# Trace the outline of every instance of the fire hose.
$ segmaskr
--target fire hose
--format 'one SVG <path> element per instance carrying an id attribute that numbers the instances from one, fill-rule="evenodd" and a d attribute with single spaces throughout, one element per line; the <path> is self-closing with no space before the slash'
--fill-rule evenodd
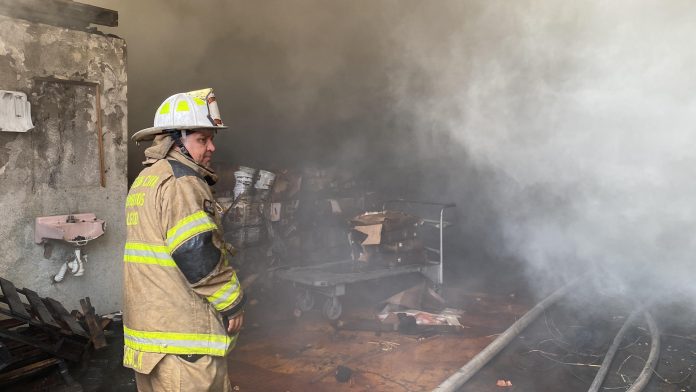
<path id="1" fill-rule="evenodd" d="M 660 331 L 653 317 L 646 311 L 644 314 L 651 336 L 651 349 L 647 360 L 641 372 L 627 392 L 640 392 L 648 383 L 659 358 L 660 346 Z"/>
<path id="2" fill-rule="evenodd" d="M 501 351 L 541 314 L 583 280 L 582 275 L 562 287 L 540 302 L 513 324 L 497 338 L 483 350 L 473 358 L 465 365 L 434 389 L 433 392 L 452 392 L 456 391 L 472 377 Z"/>
<path id="3" fill-rule="evenodd" d="M 639 392 L 646 386 L 650 379 L 653 370 L 659 357 L 660 337 L 659 329 L 651 315 L 646 310 L 643 313 L 648 324 L 651 336 L 651 348 L 649 356 L 640 374 L 628 390 L 628 392 Z M 642 310 L 638 309 L 629 316 L 617 334 L 606 354 L 601 366 L 596 375 L 588 391 L 589 392 L 598 392 L 608 372 L 613 359 L 626 332 L 633 323 Z"/>

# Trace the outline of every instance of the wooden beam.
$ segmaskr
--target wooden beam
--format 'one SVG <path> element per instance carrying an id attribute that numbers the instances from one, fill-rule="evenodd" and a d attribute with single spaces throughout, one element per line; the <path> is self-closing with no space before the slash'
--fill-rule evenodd
<path id="1" fill-rule="evenodd" d="M 61 303 L 47 296 L 44 301 L 52 309 L 54 314 L 58 315 L 60 319 L 67 324 L 70 329 L 74 334 L 82 336 L 86 338 L 90 338 L 90 337 L 73 316 L 65 309 Z"/>
<path id="2" fill-rule="evenodd" d="M 76 2 L 71 0 L 0 0 L 0 14 L 12 17 L 31 21 L 64 27 L 79 29 L 85 29 L 91 24 L 102 25 L 112 27 L 118 26 L 118 12 L 100 7 Z"/>
<path id="3" fill-rule="evenodd" d="M 13 315 L 18 316 L 26 320 L 30 320 L 32 319 L 29 313 L 26 311 L 25 306 L 21 300 L 17 291 L 13 283 L 5 279 L 0 278 L 0 286 L 4 295 L 4 297 L 8 304 Z"/>
<path id="4" fill-rule="evenodd" d="M 19 292 L 22 292 L 29 301 L 32 307 L 32 309 L 41 321 L 44 323 L 60 329 L 61 327 L 55 320 L 51 315 L 50 312 L 40 298 L 37 293 L 31 290 L 25 288 Z"/>
<path id="5" fill-rule="evenodd" d="M 80 299 L 80 303 L 83 310 L 84 318 L 88 327 L 91 337 L 92 342 L 94 346 L 97 350 L 107 346 L 107 343 L 102 329 L 100 324 L 97 319 L 90 301 L 89 296 L 84 299 Z"/>
<path id="6" fill-rule="evenodd" d="M 20 368 L 9 371 L 0 375 L 0 382 L 5 383 L 19 379 L 30 375 L 51 366 L 58 365 L 60 362 L 60 360 L 55 358 L 50 358 Z"/>

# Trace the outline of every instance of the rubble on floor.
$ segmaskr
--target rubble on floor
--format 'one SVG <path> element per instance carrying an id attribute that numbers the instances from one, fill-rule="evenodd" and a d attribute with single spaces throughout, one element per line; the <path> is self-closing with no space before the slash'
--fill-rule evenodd
<path id="1" fill-rule="evenodd" d="M 58 370 L 68 386 L 76 384 L 69 372 L 69 367 L 82 362 L 88 357 L 91 351 L 105 348 L 107 344 L 103 331 L 112 321 L 107 318 L 102 318 L 96 314 L 88 297 L 80 300 L 82 312 L 75 310 L 68 312 L 62 304 L 54 299 L 41 297 L 35 292 L 27 288 L 17 289 L 11 281 L 0 278 L 0 286 L 2 293 L 0 300 L 0 385 L 6 385 L 50 368 Z"/>

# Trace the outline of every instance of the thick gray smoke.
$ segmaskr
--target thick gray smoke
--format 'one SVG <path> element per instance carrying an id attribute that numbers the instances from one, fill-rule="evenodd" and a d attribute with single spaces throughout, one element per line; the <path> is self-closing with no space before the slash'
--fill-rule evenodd
<path id="1" fill-rule="evenodd" d="M 119 10 L 121 27 L 115 31 L 129 43 L 129 120 L 132 131 L 148 126 L 160 101 L 172 93 L 207 86 L 215 87 L 221 102 L 224 120 L 234 128 L 230 135 L 220 137 L 234 162 L 264 165 L 342 164 L 385 181 L 436 199 L 458 202 L 469 255 L 473 257 L 513 257 L 525 262 L 532 278 L 540 285 L 588 270 L 599 270 L 618 290 L 628 290 L 638 276 L 654 276 L 663 288 L 689 289 L 695 251 L 696 203 L 696 99 L 696 54 L 692 41 L 696 34 L 696 4 L 692 1 L 446 1 L 122 1 L 92 0 L 94 4 Z M 131 156 L 131 168 L 137 168 L 138 155 Z"/>

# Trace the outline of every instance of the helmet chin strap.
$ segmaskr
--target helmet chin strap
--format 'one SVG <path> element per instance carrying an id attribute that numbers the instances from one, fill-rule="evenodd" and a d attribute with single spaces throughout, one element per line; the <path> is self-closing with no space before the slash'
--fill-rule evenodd
<path id="1" fill-rule="evenodd" d="M 183 140 L 187 135 L 186 134 L 187 130 L 174 130 L 172 133 L 173 139 L 174 137 L 175 144 L 181 153 L 185 156 L 191 160 L 195 162 L 195 161 L 189 152 L 184 145 Z"/>

